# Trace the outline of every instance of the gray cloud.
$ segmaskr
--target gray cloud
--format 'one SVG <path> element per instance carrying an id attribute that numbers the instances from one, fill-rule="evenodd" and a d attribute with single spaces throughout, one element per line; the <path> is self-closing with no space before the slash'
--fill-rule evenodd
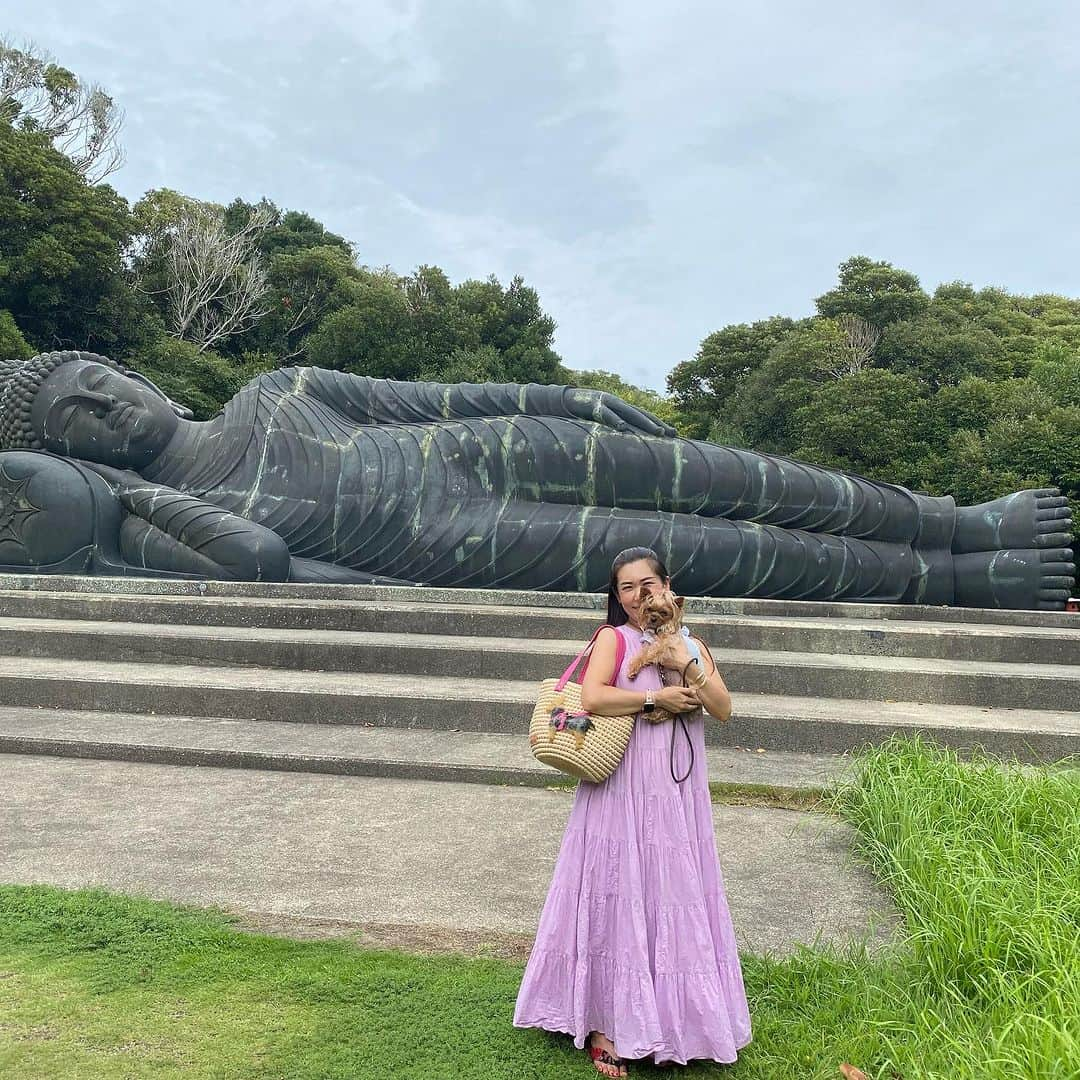
<path id="1" fill-rule="evenodd" d="M 653 387 L 714 328 L 779 312 L 800 316 L 834 280 L 836 263 L 855 252 L 888 259 L 919 273 L 926 285 L 959 278 L 1026 291 L 1080 293 L 1072 203 L 1080 158 L 1071 136 L 1080 18 L 1071 4 L 956 3 L 766 4 L 505 2 L 257 3 L 163 5 L 114 0 L 93 4 L 8 2 L 8 29 L 53 51 L 62 62 L 108 87 L 126 108 L 128 164 L 113 182 L 131 200 L 159 185 L 218 200 L 266 195 L 282 206 L 304 209 L 356 243 L 364 261 L 405 271 L 422 262 L 438 263 L 453 277 L 524 274 L 558 324 L 557 345 L 570 366 L 608 368 Z"/>

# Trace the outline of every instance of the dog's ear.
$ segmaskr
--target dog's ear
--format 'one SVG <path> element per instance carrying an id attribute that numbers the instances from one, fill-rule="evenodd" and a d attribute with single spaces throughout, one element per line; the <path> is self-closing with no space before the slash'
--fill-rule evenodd
<path id="1" fill-rule="evenodd" d="M 676 595 L 674 598 L 674 602 L 677 608 L 682 609 L 684 608 L 685 598 L 681 596 Z"/>

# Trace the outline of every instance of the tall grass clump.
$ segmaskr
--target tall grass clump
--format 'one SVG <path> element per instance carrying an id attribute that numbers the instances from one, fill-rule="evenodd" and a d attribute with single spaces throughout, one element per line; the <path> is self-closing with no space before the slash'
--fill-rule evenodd
<path id="1" fill-rule="evenodd" d="M 855 778 L 837 794 L 836 806 L 858 831 L 860 848 L 892 892 L 907 924 L 907 1001 L 896 1001 L 898 1024 L 881 1027 L 888 1055 L 900 1076 L 1053 1080 L 1080 1077 L 1080 769 L 1024 769 L 981 757 L 961 762 L 953 752 L 915 741 L 895 741 L 864 752 Z"/>

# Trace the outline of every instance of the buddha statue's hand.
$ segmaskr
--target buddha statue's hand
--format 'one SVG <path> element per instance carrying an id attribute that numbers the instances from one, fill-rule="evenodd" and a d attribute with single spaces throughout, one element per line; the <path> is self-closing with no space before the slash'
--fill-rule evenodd
<path id="1" fill-rule="evenodd" d="M 662 437 L 673 437 L 677 434 L 675 429 L 654 415 L 632 405 L 615 395 L 605 391 L 579 388 L 567 388 L 562 392 L 563 404 L 570 417 L 596 422 L 619 431 L 630 432 Z"/>

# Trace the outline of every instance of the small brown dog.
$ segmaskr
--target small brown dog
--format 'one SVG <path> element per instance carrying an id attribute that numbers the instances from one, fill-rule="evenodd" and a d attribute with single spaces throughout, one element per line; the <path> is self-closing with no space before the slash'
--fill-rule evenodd
<path id="1" fill-rule="evenodd" d="M 638 620 L 642 628 L 654 632 L 656 640 L 642 648 L 629 664 L 627 670 L 629 678 L 634 679 L 643 667 L 655 663 L 680 675 L 686 662 L 676 656 L 675 647 L 682 633 L 684 598 L 666 590 L 651 592 L 643 590 L 640 598 Z"/>

